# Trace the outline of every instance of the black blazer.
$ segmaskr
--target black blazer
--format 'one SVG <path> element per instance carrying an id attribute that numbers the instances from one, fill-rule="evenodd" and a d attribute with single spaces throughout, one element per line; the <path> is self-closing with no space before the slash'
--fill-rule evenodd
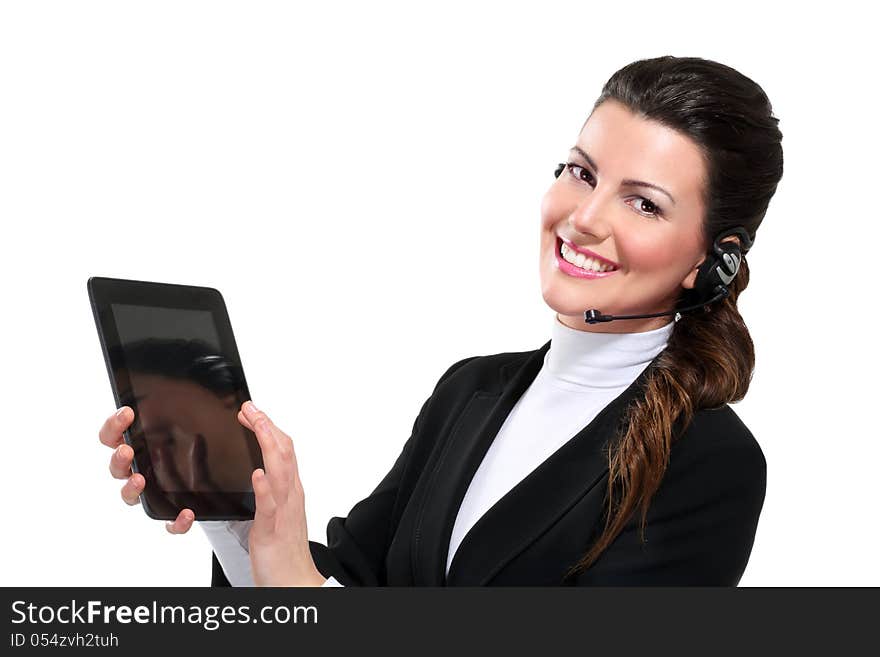
<path id="1" fill-rule="evenodd" d="M 551 341 L 538 349 L 466 358 L 452 365 L 442 376 L 416 418 L 411 435 L 390 471 L 370 495 L 353 506 L 347 517 L 332 517 L 327 526 L 328 545 L 308 541 L 319 572 L 349 586 L 454 586 L 737 585 L 749 559 L 765 494 L 767 465 L 759 444 L 728 404 L 719 409 L 698 411 L 682 436 L 672 444 L 668 469 L 648 511 L 644 544 L 638 538 L 639 513 L 634 513 L 625 529 L 591 567 L 578 576 L 564 580 L 565 571 L 585 553 L 603 526 L 608 469 L 603 450 L 628 402 L 642 394 L 642 384 L 660 355 L 589 423 L 492 506 L 467 533 L 456 552 L 447 578 L 445 567 L 453 523 L 469 482 L 509 412 L 538 374 Z M 214 555 L 212 586 L 229 585 Z"/>

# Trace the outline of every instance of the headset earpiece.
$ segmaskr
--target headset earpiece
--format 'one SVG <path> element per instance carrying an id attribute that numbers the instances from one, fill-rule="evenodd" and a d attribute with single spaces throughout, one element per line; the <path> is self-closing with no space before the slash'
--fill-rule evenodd
<path id="1" fill-rule="evenodd" d="M 752 247 L 752 241 L 744 227 L 739 226 L 720 232 L 713 240 L 712 250 L 707 256 L 699 267 L 693 290 L 694 294 L 700 299 L 708 299 L 722 292 L 726 297 L 729 292 L 729 284 L 734 280 L 741 266 L 743 255 Z M 740 238 L 740 243 L 733 241 L 721 241 L 732 234 Z"/>

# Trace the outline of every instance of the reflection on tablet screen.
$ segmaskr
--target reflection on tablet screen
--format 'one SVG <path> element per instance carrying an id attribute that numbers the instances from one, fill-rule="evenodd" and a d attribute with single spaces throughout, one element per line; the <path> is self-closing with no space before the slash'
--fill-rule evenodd
<path id="1" fill-rule="evenodd" d="M 241 400 L 242 378 L 240 368 L 228 362 L 216 345 L 218 341 L 208 312 L 114 304 L 113 309 L 120 335 L 122 359 L 130 386 L 120 394 L 136 410 L 144 449 L 147 453 L 152 477 L 160 489 L 169 492 L 243 492 L 252 490 L 250 476 L 255 467 L 253 437 L 236 419 Z M 162 326 L 179 336 L 185 324 L 190 334 L 203 333 L 190 338 L 154 337 L 162 332 Z M 130 339 L 145 332 L 153 337 Z M 203 323 L 195 315 L 207 314 Z M 145 327 L 142 319 L 149 317 L 149 327 Z"/>

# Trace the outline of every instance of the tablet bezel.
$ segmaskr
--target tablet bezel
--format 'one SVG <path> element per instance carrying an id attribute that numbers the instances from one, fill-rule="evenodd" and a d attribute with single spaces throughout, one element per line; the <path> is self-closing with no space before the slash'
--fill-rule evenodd
<path id="1" fill-rule="evenodd" d="M 135 412 L 135 419 L 123 435 L 124 441 L 134 449 L 133 471 L 144 474 L 152 471 L 151 461 L 142 439 L 143 434 L 139 421 L 140 414 L 134 398 L 123 398 L 119 390 L 131 390 L 127 368 L 121 356 L 119 335 L 110 305 L 115 303 L 194 310 L 205 310 L 211 312 L 224 356 L 233 365 L 238 367 L 241 377 L 241 387 L 237 394 L 239 406 L 250 397 L 226 305 L 221 293 L 216 288 L 104 277 L 90 277 L 87 282 L 87 288 L 104 358 L 117 408 L 124 405 L 130 406 Z M 244 520 L 253 518 L 255 505 L 253 491 L 216 493 L 161 490 L 152 477 L 145 476 L 146 485 L 140 496 L 142 506 L 149 517 L 161 520 L 173 520 L 184 507 L 192 509 L 197 520 Z M 241 430 L 253 439 L 247 442 L 255 467 L 264 467 L 261 452 L 256 436 L 242 425 Z M 113 359 L 118 362 L 111 362 L 111 354 L 120 354 Z"/>

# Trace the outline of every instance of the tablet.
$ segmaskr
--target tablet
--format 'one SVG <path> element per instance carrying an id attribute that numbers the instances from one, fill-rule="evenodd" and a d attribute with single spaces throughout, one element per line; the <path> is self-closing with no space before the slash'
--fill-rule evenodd
<path id="1" fill-rule="evenodd" d="M 192 509 L 197 520 L 253 519 L 255 506 L 251 478 L 254 469 L 263 467 L 262 454 L 255 434 L 240 423 L 236 416 L 243 402 L 250 398 L 224 299 L 215 288 L 92 276 L 86 285 L 117 408 L 125 404 L 134 410 L 134 419 L 123 438 L 134 450 L 133 470 L 142 474 L 147 485 L 139 498 L 148 517 L 173 520 L 184 507 Z"/>

